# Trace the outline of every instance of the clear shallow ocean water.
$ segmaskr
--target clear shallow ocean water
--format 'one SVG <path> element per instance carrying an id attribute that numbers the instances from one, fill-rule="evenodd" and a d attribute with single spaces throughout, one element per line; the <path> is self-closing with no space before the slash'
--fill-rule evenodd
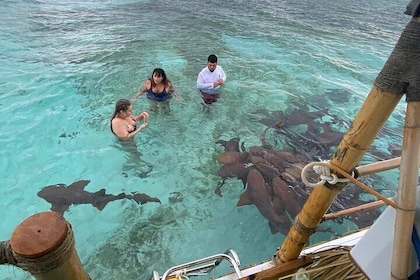
<path id="1" fill-rule="evenodd" d="M 0 222 L 0 240 L 8 240 L 16 226 L 27 217 L 50 209 L 51 205 L 36 195 L 43 187 L 60 183 L 68 185 L 79 180 L 90 180 L 85 191 L 95 192 L 105 187 L 107 194 L 139 192 L 158 198 L 161 202 L 141 205 L 126 199 L 110 202 L 101 212 L 90 204 L 71 206 L 64 216 L 72 225 L 75 234 L 77 251 L 86 270 L 93 279 L 146 279 L 154 269 L 162 274 L 168 267 L 225 251 L 228 247 L 236 250 L 243 264 L 258 263 L 270 258 L 283 241 L 284 235 L 271 233 L 266 220 L 254 206 L 235 206 L 243 189 L 241 180 L 231 179 L 226 181 L 221 198 L 213 192 L 219 182 L 217 157 L 224 150 L 216 141 L 239 137 L 246 147 L 261 145 L 260 136 L 266 128 L 261 122 L 262 112 L 286 112 L 291 108 L 327 108 L 330 117 L 339 115 L 344 123 L 343 133 L 358 111 L 410 17 L 403 14 L 408 1 L 210 1 L 205 3 L 200 1 L 53 1 L 5 0 L 0 11 L 0 110 L 3 120 L 0 129 L 0 204 L 3 209 Z M 151 112 L 148 127 L 136 137 L 134 149 L 118 142 L 109 130 L 109 122 L 117 98 L 131 98 L 155 67 L 163 67 L 181 97 L 182 102 L 171 101 L 171 113 Z M 216 54 L 228 77 L 219 101 L 205 114 L 195 86 L 196 77 L 211 52 Z M 403 99 L 390 118 L 375 145 L 386 153 L 391 145 L 401 146 L 400 130 L 404 121 L 405 105 Z M 377 188 L 387 195 L 393 195 L 397 185 L 398 173 L 390 171 L 380 175 L 382 179 Z M 0 279 L 33 279 L 29 274 L 10 266 L 0 266 Z M 134 111 L 150 110 L 144 95 L 134 105 Z M 276 134 L 268 133 L 267 140 L 281 150 L 283 143 Z M 339 234 L 355 229 L 351 223 L 333 226 Z M 321 233 L 311 238 L 311 243 L 331 237 Z M 153 165 L 153 170 L 143 176 L 147 164 Z M 221 267 L 211 277 L 225 272 Z M 367 157 L 362 161 L 369 163 L 374 159 Z"/>

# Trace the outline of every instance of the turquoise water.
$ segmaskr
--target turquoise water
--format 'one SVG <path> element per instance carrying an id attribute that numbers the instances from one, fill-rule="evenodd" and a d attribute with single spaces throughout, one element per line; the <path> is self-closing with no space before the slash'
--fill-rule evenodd
<path id="1" fill-rule="evenodd" d="M 162 273 L 171 266 L 225 251 L 228 247 L 236 250 L 243 264 L 258 263 L 271 257 L 285 236 L 271 233 L 266 220 L 254 206 L 236 207 L 237 200 L 243 189 L 239 179 L 228 180 L 223 188 L 223 197 L 216 196 L 214 191 L 219 181 L 217 156 L 224 150 L 216 141 L 239 137 L 246 147 L 261 145 L 259 136 L 267 127 L 261 123 L 262 111 L 286 112 L 291 108 L 328 108 L 329 116 L 341 116 L 345 128 L 349 126 L 410 17 L 403 14 L 407 1 L 247 1 L 170 1 L 48 1 L 3 1 L 0 13 L 0 110 L 3 120 L 0 130 L 1 158 L 0 179 L 0 202 L 2 207 L 0 240 L 8 240 L 16 226 L 27 217 L 50 209 L 51 205 L 36 195 L 43 187 L 60 183 L 68 185 L 79 180 L 91 180 L 85 190 L 93 193 L 104 187 L 108 194 L 139 192 L 159 199 L 161 203 L 148 203 L 141 205 L 127 199 L 110 202 L 101 212 L 89 204 L 73 206 L 63 216 L 72 224 L 76 239 L 76 247 L 84 267 L 93 279 L 146 279 L 154 269 Z M 136 137 L 134 149 L 118 142 L 109 130 L 109 121 L 117 98 L 131 98 L 155 67 L 163 67 L 181 97 L 182 102 L 171 101 L 171 113 L 151 112 L 148 127 Z M 204 112 L 195 85 L 196 75 L 205 66 L 207 55 L 216 53 L 228 77 L 219 101 L 212 106 L 209 112 Z M 404 121 L 405 102 L 401 101 L 374 146 L 386 152 L 391 145 L 401 146 L 400 129 Z M 396 189 L 398 175 L 391 170 L 382 175 L 383 180 L 378 189 L 391 196 Z M 18 268 L 0 266 L 1 279 L 33 279 Z M 276 133 L 267 133 L 267 140 L 281 150 L 283 143 Z M 134 111 L 149 110 L 149 104 L 142 96 L 134 105 Z M 355 228 L 351 223 L 332 225 L 339 234 Z M 311 243 L 331 236 L 321 233 L 312 238 Z M 145 177 L 144 171 L 148 164 L 154 167 Z M 221 267 L 213 276 L 225 272 Z M 345 93 L 343 99 L 336 92 Z"/>

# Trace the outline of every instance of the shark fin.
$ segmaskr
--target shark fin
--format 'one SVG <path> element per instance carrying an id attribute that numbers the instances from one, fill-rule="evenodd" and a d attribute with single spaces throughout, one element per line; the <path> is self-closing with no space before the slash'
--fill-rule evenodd
<path id="1" fill-rule="evenodd" d="M 280 232 L 280 230 L 279 225 L 275 222 L 269 221 L 269 227 L 272 235 L 273 234 L 277 234 L 275 233 Z"/>
<path id="2" fill-rule="evenodd" d="M 104 209 L 108 202 L 109 202 L 116 199 L 111 199 L 112 195 L 106 195 L 106 191 L 105 189 L 101 189 L 99 190 L 92 195 L 97 198 L 93 201 L 92 205 L 96 208 L 101 211 Z"/>
<path id="3" fill-rule="evenodd" d="M 64 215 L 64 212 L 68 210 L 70 205 L 68 204 L 64 204 L 62 205 L 52 205 L 51 210 L 52 211 L 59 213 L 62 215 Z"/>
<path id="4" fill-rule="evenodd" d="M 133 195 L 130 197 L 126 197 L 133 200 L 139 204 L 144 204 L 148 202 L 156 202 L 161 203 L 161 202 L 158 198 L 152 197 L 146 194 L 142 193 L 137 193 Z"/>
<path id="5" fill-rule="evenodd" d="M 127 195 L 123 192 L 121 193 L 118 195 L 117 194 L 117 199 L 130 198 L 129 195 Z"/>
<path id="6" fill-rule="evenodd" d="M 109 201 L 110 200 L 104 200 L 97 202 L 93 202 L 92 205 L 100 211 L 102 211 L 105 207 Z"/>
<path id="7" fill-rule="evenodd" d="M 85 186 L 91 181 L 89 180 L 81 180 L 74 182 L 66 188 L 80 190 L 84 190 Z"/>
<path id="8" fill-rule="evenodd" d="M 99 210 L 100 211 L 102 211 L 105 207 L 108 202 L 109 201 L 104 201 L 106 202 L 102 202 L 93 204 L 93 206 Z"/>
<path id="9" fill-rule="evenodd" d="M 247 190 L 241 194 L 238 203 L 237 201 L 237 206 L 251 205 L 254 204 L 254 203 L 250 195 L 249 194 L 248 190 Z"/>
<path id="10" fill-rule="evenodd" d="M 102 189 L 98 190 L 98 191 L 93 194 L 95 195 L 100 195 L 104 196 L 106 191 L 105 189 Z"/>

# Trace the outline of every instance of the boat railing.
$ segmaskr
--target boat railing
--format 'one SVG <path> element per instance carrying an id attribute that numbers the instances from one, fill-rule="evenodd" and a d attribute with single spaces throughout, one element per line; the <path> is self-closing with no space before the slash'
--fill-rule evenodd
<path id="1" fill-rule="evenodd" d="M 231 249 L 227 249 L 224 253 L 220 254 L 216 254 L 208 257 L 189 262 L 176 266 L 170 268 L 160 277 L 158 271 L 153 271 L 152 280 L 160 280 L 179 279 L 186 278 L 192 276 L 199 276 L 208 274 L 210 272 L 224 260 L 227 260 L 234 269 L 238 279 L 241 278 L 241 272 L 239 268 L 241 264 L 238 256 L 236 252 Z"/>

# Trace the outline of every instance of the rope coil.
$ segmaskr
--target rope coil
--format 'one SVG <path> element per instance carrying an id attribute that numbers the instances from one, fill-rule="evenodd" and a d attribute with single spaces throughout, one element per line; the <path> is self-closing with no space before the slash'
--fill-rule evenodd
<path id="1" fill-rule="evenodd" d="M 14 258 L 13 253 L 11 247 L 10 240 L 6 241 L 1 241 L 0 244 L 0 264 L 11 264 L 16 266 L 17 264 L 17 260 Z"/>
<path id="2" fill-rule="evenodd" d="M 331 173 L 330 169 L 329 164 L 330 165 L 329 161 L 322 161 L 322 163 L 327 163 L 328 165 L 320 165 L 319 163 L 315 162 L 307 164 L 302 170 L 301 173 L 301 177 L 303 182 L 306 186 L 314 188 L 315 187 L 323 185 L 327 182 L 333 185 L 337 183 L 344 183 L 349 182 L 349 179 L 345 178 L 340 178 L 335 174 Z M 320 181 L 316 183 L 312 183 L 308 181 L 307 176 L 308 171 L 311 166 L 315 173 L 316 173 L 321 176 L 320 177 L 321 181 Z"/>

